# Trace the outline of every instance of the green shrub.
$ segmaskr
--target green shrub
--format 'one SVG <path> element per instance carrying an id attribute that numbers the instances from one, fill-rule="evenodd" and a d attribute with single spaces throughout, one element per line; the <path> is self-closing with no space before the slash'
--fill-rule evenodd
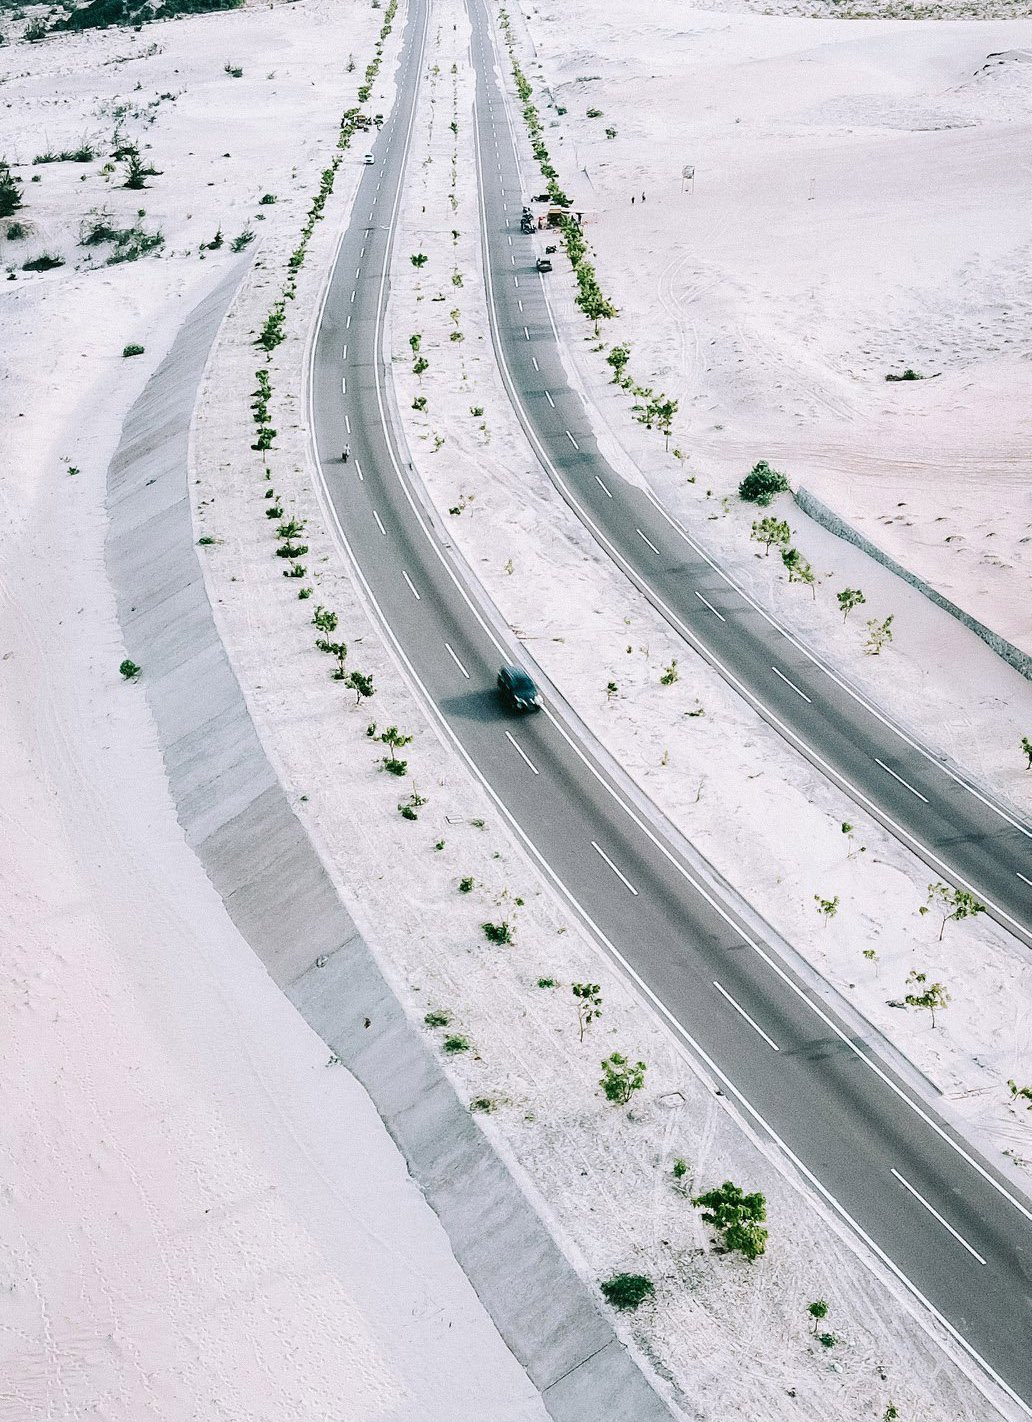
<path id="1" fill-rule="evenodd" d="M 124 346 L 122 353 L 123 358 L 127 358 L 139 355 L 145 353 L 145 349 L 142 345 L 131 343 Z"/>
<path id="2" fill-rule="evenodd" d="M 610 1305 L 622 1311 L 634 1311 L 647 1299 L 654 1296 L 655 1290 L 653 1283 L 647 1276 L 627 1273 L 619 1273 L 600 1283 L 601 1292 Z"/>
<path id="3" fill-rule="evenodd" d="M 443 1043 L 443 1050 L 449 1054 L 456 1054 L 465 1052 L 471 1049 L 471 1044 L 469 1040 L 466 1036 L 459 1034 L 455 1034 L 446 1038 Z"/>
<path id="4" fill-rule="evenodd" d="M 26 225 L 18 221 L 14 221 L 9 224 L 6 231 L 6 236 L 8 240 L 19 240 L 25 238 L 27 234 L 27 230 Z"/>
<path id="5" fill-rule="evenodd" d="M 486 922 L 482 924 L 482 931 L 489 942 L 496 945 L 510 945 L 514 940 L 514 933 L 511 925 L 506 919 L 498 923 Z"/>
<path id="6" fill-rule="evenodd" d="M 768 506 L 776 495 L 789 489 L 788 481 L 784 474 L 771 468 L 767 460 L 759 460 L 738 487 L 739 497 L 744 501 L 753 502 L 762 507 Z"/>
<path id="7" fill-rule="evenodd" d="M 139 676 L 142 668 L 132 660 L 127 658 L 122 661 L 119 666 L 119 671 L 122 677 L 127 680 L 133 679 Z"/>
<path id="8" fill-rule="evenodd" d="M 451 1021 L 451 1015 L 448 1011 L 440 1009 L 428 1011 L 424 1017 L 424 1022 L 428 1027 L 435 1028 L 441 1028 L 449 1025 Z"/>
<path id="9" fill-rule="evenodd" d="M 31 272 L 43 272 L 57 268 L 65 264 L 63 258 L 50 253 L 45 252 L 23 263 L 21 270 Z"/>

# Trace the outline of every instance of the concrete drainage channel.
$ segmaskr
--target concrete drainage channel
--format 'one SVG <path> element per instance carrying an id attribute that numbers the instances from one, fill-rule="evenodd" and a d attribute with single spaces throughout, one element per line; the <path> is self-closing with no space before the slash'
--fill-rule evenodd
<path id="1" fill-rule="evenodd" d="M 188 489 L 188 445 L 193 406 L 208 354 L 240 281 L 239 267 L 194 311 L 128 416 L 106 480 L 109 521 L 106 557 L 128 655 L 144 667 L 143 686 L 156 725 L 179 823 L 237 927 L 298 1011 L 364 1086 L 449 1237 L 456 1258 L 556 1422 L 659 1422 L 674 1416 L 618 1339 L 595 1299 L 544 1227 L 536 1210 L 469 1114 L 416 1028 L 407 1020 L 291 807 L 263 751 L 213 618 L 195 545 Z"/>

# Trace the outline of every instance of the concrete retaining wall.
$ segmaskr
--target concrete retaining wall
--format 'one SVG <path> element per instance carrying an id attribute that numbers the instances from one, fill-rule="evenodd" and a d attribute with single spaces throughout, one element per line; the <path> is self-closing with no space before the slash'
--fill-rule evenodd
<path id="1" fill-rule="evenodd" d="M 262 748 L 214 622 L 195 548 L 188 492 L 188 439 L 193 406 L 209 349 L 241 276 L 239 267 L 186 321 L 174 346 L 130 412 L 108 474 L 108 566 L 128 653 L 143 669 L 142 685 L 157 727 L 180 824 L 240 932 L 299 1011 L 364 1086 L 449 1236 L 456 1258 L 556 1422 L 668 1422 L 673 1415 L 616 1336 L 593 1295 L 553 1240 L 531 1202 L 462 1104 L 422 1035 L 406 1018 L 279 785 Z"/>
<path id="2" fill-rule="evenodd" d="M 933 603 L 947 612 L 979 637 L 996 653 L 1027 679 L 1032 680 L 1032 658 L 957 606 L 918 576 L 901 565 L 836 514 L 805 488 L 800 488 L 793 493 L 796 504 L 812 519 L 830 532 L 857 547 L 918 590 Z"/>

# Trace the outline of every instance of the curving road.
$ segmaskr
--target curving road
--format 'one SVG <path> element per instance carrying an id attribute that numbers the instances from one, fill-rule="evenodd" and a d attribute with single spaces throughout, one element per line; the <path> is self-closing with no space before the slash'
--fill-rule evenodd
<path id="1" fill-rule="evenodd" d="M 1019 1400 L 1031 1401 L 1032 1210 L 830 1014 L 748 931 L 731 904 L 720 901 L 677 850 L 644 822 L 610 774 L 551 712 L 517 722 L 502 716 L 492 689 L 498 663 L 513 657 L 450 562 L 446 539 L 419 503 L 390 419 L 383 335 L 388 272 L 428 18 L 427 0 L 411 0 L 400 61 L 398 103 L 376 141 L 327 289 L 310 370 L 311 411 L 327 510 L 397 653 L 428 705 L 544 871 L 727 1093 L 911 1290 L 937 1313 L 976 1363 Z M 498 208 L 484 198 L 501 352 L 525 345 L 533 380 L 514 359 L 518 399 L 526 410 L 549 389 L 574 463 L 555 464 L 553 421 L 537 411 L 531 429 L 553 467 L 582 487 L 601 478 L 614 502 L 630 496 L 607 471 L 561 385 L 553 332 L 527 248 L 510 263 L 508 240 L 522 200 L 482 11 L 474 2 L 474 57 L 479 75 L 478 121 L 486 194 L 497 139 Z M 658 583 L 700 593 L 730 625 L 732 592 L 712 569 L 705 583 L 687 571 L 687 548 L 654 507 L 639 501 L 629 523 L 660 550 L 678 539 L 678 560 L 655 553 Z M 519 274 L 527 320 L 512 328 L 498 273 Z M 781 638 L 776 665 L 792 680 L 803 677 L 791 643 Z M 737 619 L 758 636 L 762 618 L 746 606 Z M 349 440 L 353 459 L 343 467 L 337 454 Z M 992 826 L 996 842 L 1009 845 L 1008 830 Z M 525 300 L 536 291 L 534 315 Z"/>
<path id="2" fill-rule="evenodd" d="M 712 665 L 791 744 L 928 863 L 936 875 L 974 892 L 998 921 L 1032 947 L 1032 829 L 907 734 L 755 602 L 650 495 L 620 480 L 600 455 L 581 398 L 568 386 L 544 282 L 533 269 L 535 239 L 518 232 L 523 195 L 543 187 L 539 172 L 522 180 L 511 114 L 499 88 L 489 22 L 482 0 L 467 0 L 474 28 L 472 51 L 478 78 L 477 125 L 484 250 L 496 351 L 514 407 L 542 463 L 560 492 L 595 538 L 680 635 Z"/>

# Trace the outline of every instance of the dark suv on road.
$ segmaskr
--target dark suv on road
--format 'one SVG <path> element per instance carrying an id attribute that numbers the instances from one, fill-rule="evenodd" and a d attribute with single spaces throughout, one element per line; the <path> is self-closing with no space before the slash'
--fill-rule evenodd
<path id="1" fill-rule="evenodd" d="M 534 682 L 526 672 L 519 668 L 507 664 L 500 669 L 497 679 L 498 690 L 502 700 L 509 710 L 518 713 L 525 713 L 540 709 L 541 705 L 540 694 Z"/>

